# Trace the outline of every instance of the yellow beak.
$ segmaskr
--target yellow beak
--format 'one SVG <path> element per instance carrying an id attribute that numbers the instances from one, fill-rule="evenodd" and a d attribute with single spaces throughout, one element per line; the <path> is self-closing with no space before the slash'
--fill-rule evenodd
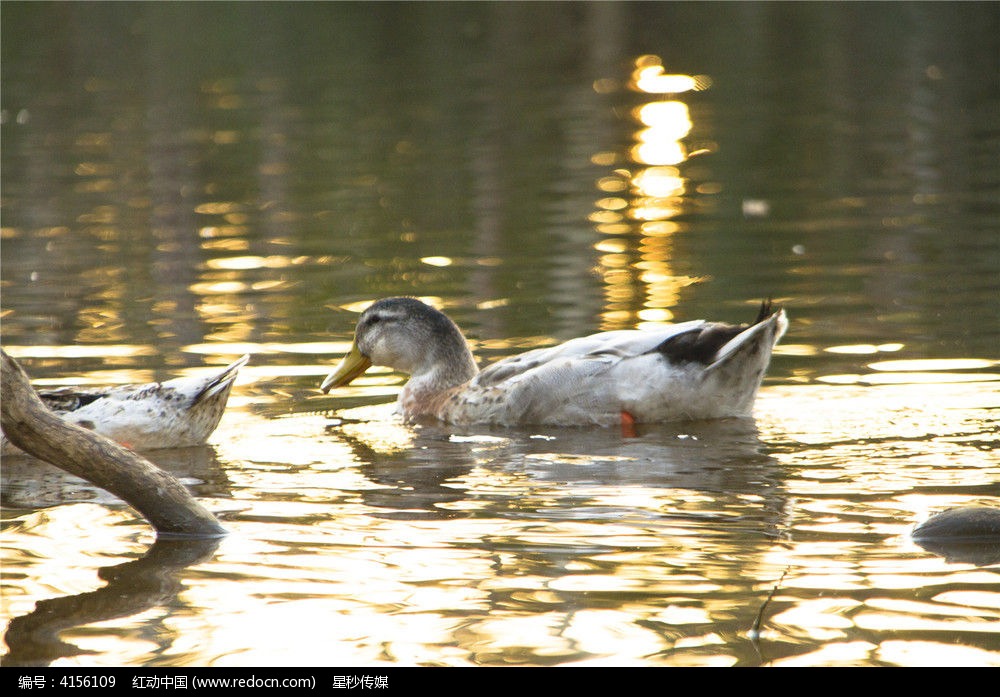
<path id="1" fill-rule="evenodd" d="M 335 370 L 325 378 L 320 387 L 322 393 L 328 393 L 331 388 L 345 386 L 365 372 L 372 364 L 370 359 L 361 353 L 355 340 L 350 350 Z"/>

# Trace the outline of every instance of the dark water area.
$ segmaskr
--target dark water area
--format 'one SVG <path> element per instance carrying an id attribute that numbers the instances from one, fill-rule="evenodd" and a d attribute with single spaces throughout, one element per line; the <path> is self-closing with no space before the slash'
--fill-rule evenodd
<path id="1" fill-rule="evenodd" d="M 1000 502 L 1000 3 L 3 3 L 0 51 L 0 329 L 3 345 L 40 385 L 117 384 L 192 374 L 252 353 L 209 446 L 151 454 L 223 517 L 232 534 L 212 550 L 164 551 L 132 510 L 87 484 L 12 457 L 3 460 L 3 612 L 7 665 L 1000 665 L 1000 586 L 991 556 L 962 561 L 915 545 L 908 531 L 935 510 Z M 610 431 L 409 427 L 388 413 L 403 376 L 381 371 L 325 396 L 317 384 L 348 346 L 359 310 L 378 297 L 404 294 L 425 297 L 457 320 L 482 362 L 596 331 L 652 327 L 693 318 L 749 322 L 764 296 L 783 304 L 790 318 L 750 421 L 644 426 L 633 439 Z M 162 569 L 178 586 L 103 621 L 81 610 L 104 584 L 101 570 L 135 561 Z M 23 642 L 36 603 L 58 602 L 62 641 L 89 649 L 85 654 Z M 289 643 L 266 628 L 299 621 L 313 627 Z M 759 610 L 777 585 L 758 632 Z"/>

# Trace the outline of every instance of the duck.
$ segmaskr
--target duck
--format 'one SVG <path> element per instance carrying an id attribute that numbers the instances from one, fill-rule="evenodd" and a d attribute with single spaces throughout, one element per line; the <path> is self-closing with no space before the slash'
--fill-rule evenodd
<path id="1" fill-rule="evenodd" d="M 410 375 L 397 398 L 396 410 L 406 422 L 435 421 L 460 425 L 478 424 L 507 427 L 526 425 L 573 426 L 605 426 L 750 416 L 774 346 L 789 327 L 785 311 L 765 299 L 753 323 L 737 325 L 703 320 L 687 321 L 652 330 L 614 330 L 576 338 L 555 346 L 535 349 L 500 360 L 480 370 L 459 327 L 442 312 L 414 297 L 389 297 L 374 302 L 360 314 L 350 351 L 320 385 L 321 393 L 346 386 L 376 364 Z"/>
<path id="2" fill-rule="evenodd" d="M 49 389 L 36 389 L 37 394 L 48 408 L 65 420 L 96 432 L 134 450 L 150 450 L 204 445 L 217 427 L 226 408 L 231 390 L 239 371 L 250 359 L 250 355 L 244 355 L 224 368 L 202 376 L 180 377 L 162 382 L 94 388 L 71 386 Z M 4 456 L 22 452 L 4 437 L 0 451 Z"/>

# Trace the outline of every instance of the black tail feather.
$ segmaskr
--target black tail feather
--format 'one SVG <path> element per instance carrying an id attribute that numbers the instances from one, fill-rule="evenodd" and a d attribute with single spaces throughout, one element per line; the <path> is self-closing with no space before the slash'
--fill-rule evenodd
<path id="1" fill-rule="evenodd" d="M 730 341 L 750 327 L 765 321 L 779 311 L 781 307 L 774 307 L 772 300 L 769 296 L 762 303 L 756 319 L 752 324 L 735 325 L 723 323 L 710 323 L 667 339 L 654 349 L 674 364 L 697 363 L 708 366 L 716 360 L 719 350 Z"/>
<path id="2" fill-rule="evenodd" d="M 753 324 L 758 324 L 766 320 L 781 309 L 780 306 L 774 307 L 772 297 L 768 297 L 762 301 L 758 315 Z"/>
<path id="3" fill-rule="evenodd" d="M 249 361 L 250 357 L 248 353 L 227 367 L 201 390 L 192 400 L 192 405 L 197 404 L 206 398 L 212 395 L 217 394 L 220 390 L 225 389 L 236 379 L 238 371 Z"/>

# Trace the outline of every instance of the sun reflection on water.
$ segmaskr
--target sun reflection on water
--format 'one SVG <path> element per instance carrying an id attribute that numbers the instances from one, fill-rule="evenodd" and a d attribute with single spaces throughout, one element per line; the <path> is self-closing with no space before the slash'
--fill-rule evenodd
<path id="1" fill-rule="evenodd" d="M 594 246 L 599 251 L 598 268 L 605 285 L 605 302 L 601 329 L 610 329 L 655 327 L 674 320 L 673 309 L 679 304 L 681 289 L 706 279 L 676 272 L 673 261 L 674 251 L 671 236 L 683 230 L 683 224 L 674 219 L 691 209 L 693 196 L 705 191 L 689 192 L 689 182 L 682 172 L 682 165 L 693 156 L 686 143 L 695 127 L 688 105 L 679 95 L 709 88 L 711 80 L 705 76 L 667 75 L 659 57 L 646 54 L 637 58 L 629 88 L 647 100 L 631 110 L 637 128 L 633 134 L 634 141 L 625 158 L 629 167 L 620 167 L 597 181 L 597 189 L 606 195 L 595 202 L 595 212 L 589 217 L 603 236 Z M 602 162 L 598 154 L 592 161 Z"/>

